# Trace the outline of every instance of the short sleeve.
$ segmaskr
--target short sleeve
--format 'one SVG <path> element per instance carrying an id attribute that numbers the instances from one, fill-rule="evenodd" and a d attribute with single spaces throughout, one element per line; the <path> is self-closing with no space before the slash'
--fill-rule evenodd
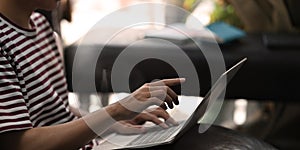
<path id="1" fill-rule="evenodd" d="M 29 114 L 28 111 L 22 92 L 21 87 L 14 69 L 8 60 L 3 54 L 3 52 L 0 46 L 0 117 L 0 133 L 3 133 L 9 131 L 22 130 L 32 128 L 32 124 L 29 118 Z"/>

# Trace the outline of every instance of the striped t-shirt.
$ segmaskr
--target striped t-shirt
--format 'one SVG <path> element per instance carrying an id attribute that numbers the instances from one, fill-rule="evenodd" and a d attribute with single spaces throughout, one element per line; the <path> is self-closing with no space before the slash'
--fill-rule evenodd
<path id="1" fill-rule="evenodd" d="M 68 104 L 68 95 L 66 81 L 64 75 L 63 67 L 61 57 L 56 44 L 52 29 L 45 17 L 38 13 L 33 13 L 30 18 L 30 23 L 31 29 L 25 29 L 15 24 L 0 13 L 0 117 L 0 133 L 11 131 L 21 130 L 44 126 L 49 126 L 68 122 L 75 119 L 75 116 L 70 112 Z"/>

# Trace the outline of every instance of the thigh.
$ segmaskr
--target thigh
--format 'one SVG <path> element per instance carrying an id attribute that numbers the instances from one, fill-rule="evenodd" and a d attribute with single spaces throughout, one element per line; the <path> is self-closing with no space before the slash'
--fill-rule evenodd
<path id="1" fill-rule="evenodd" d="M 275 149 L 275 148 L 268 144 L 262 141 L 255 138 L 244 135 L 236 131 L 218 126 L 212 125 L 207 131 L 203 133 L 199 133 L 198 130 L 198 125 L 193 127 L 187 132 L 182 136 L 170 144 L 164 145 L 154 146 L 156 147 L 145 148 L 143 149 L 152 150 L 162 149 L 167 150 L 176 150 L 189 149 L 187 150 L 212 149 Z"/>

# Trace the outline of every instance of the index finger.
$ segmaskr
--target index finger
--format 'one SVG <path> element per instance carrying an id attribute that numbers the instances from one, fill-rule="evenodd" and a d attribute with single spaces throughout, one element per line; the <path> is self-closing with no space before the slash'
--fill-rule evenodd
<path id="1" fill-rule="evenodd" d="M 155 86 L 164 86 L 162 85 L 171 86 L 177 85 L 184 82 L 185 82 L 185 78 L 175 78 L 171 79 L 165 79 L 150 83 L 150 85 Z"/>

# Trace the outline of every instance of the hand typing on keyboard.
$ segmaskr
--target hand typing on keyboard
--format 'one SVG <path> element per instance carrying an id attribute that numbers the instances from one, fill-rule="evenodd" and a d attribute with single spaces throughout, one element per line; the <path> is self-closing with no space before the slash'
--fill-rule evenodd
<path id="1" fill-rule="evenodd" d="M 150 133 L 148 134 L 142 134 L 133 141 L 128 144 L 128 146 L 133 145 L 143 144 L 148 143 L 146 144 L 160 142 L 165 140 L 169 138 L 175 132 L 184 125 L 184 122 L 180 122 L 180 124 L 171 127 L 167 129 L 164 129 L 160 128 L 157 126 L 149 128 L 148 132 Z"/>
<path id="2" fill-rule="evenodd" d="M 161 129 L 166 129 L 172 126 L 177 126 L 178 124 L 166 111 L 166 110 L 160 107 L 156 107 L 158 108 L 154 108 L 148 109 L 144 111 L 132 119 L 130 120 L 123 120 L 116 123 L 111 127 L 111 130 L 120 134 L 138 134 L 142 133 L 147 132 L 149 128 L 144 127 L 143 124 L 148 121 L 152 122 L 157 125 Z M 164 119 L 162 120 L 158 119 L 160 118 Z"/>
<path id="3" fill-rule="evenodd" d="M 166 124 L 171 124 L 176 125 L 176 122 L 170 116 L 166 111 L 167 108 L 174 108 L 174 104 L 179 105 L 178 96 L 170 87 L 184 82 L 186 80 L 183 78 L 175 78 L 173 79 L 166 79 L 144 84 L 143 86 L 142 86 L 127 97 L 117 102 L 106 107 L 108 114 L 118 121 L 118 122 L 111 126 L 109 131 L 113 131 L 118 133 L 127 134 L 133 134 L 146 132 L 146 129 L 141 125 L 148 121 L 152 122 L 163 128 L 167 128 L 170 127 Z M 154 105 L 159 106 L 155 109 L 146 109 Z M 164 121 L 160 120 L 161 117 Z"/>

